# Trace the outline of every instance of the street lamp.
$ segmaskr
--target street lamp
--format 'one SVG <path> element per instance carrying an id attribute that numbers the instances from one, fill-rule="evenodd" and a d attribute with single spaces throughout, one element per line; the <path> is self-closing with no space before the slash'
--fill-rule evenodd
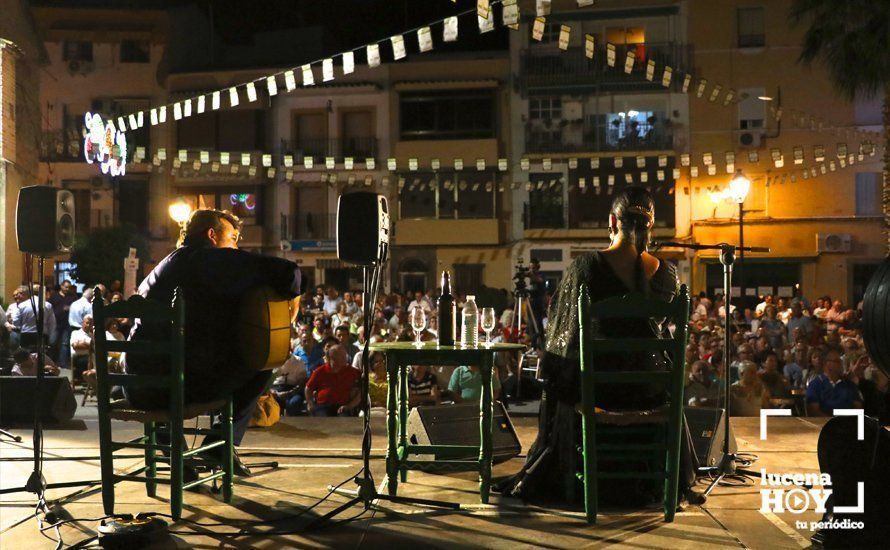
<path id="1" fill-rule="evenodd" d="M 180 197 L 169 205 L 168 212 L 170 216 L 178 225 L 183 226 L 190 216 L 192 211 L 191 206 L 181 197 Z"/>
<path id="2" fill-rule="evenodd" d="M 743 279 L 741 270 L 741 266 L 744 258 L 744 243 L 743 220 L 744 211 L 743 204 L 751 188 L 751 180 L 745 176 L 740 168 L 730 181 L 728 189 L 723 193 L 727 198 L 737 203 L 739 208 L 739 241 L 738 260 L 736 266 L 736 273 L 741 295 L 739 303 L 744 304 L 745 296 Z M 728 314 L 728 305 L 727 307 L 727 316 Z"/>

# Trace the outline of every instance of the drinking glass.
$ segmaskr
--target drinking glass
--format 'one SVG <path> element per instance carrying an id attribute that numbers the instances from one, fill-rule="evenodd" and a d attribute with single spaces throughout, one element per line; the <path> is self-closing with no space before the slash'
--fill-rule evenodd
<path id="1" fill-rule="evenodd" d="M 423 307 L 418 306 L 413 309 L 410 316 L 411 325 L 414 330 L 416 339 L 414 345 L 418 348 L 422 347 L 421 336 L 426 325 L 427 319 L 426 313 Z"/>
<path id="2" fill-rule="evenodd" d="M 494 308 L 488 307 L 482 309 L 481 323 L 481 327 L 486 334 L 486 347 L 490 347 L 493 345 L 491 339 L 491 333 L 496 327 L 497 320 Z"/>

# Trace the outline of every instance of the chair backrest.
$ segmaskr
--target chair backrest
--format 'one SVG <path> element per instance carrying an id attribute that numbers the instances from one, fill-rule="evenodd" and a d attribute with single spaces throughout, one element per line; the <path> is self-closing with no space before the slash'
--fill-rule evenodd
<path id="1" fill-rule="evenodd" d="M 183 403 L 184 367 L 184 348 L 185 302 L 181 286 L 175 289 L 172 304 L 168 306 L 135 294 L 127 300 L 105 305 L 98 287 L 92 297 L 92 312 L 95 325 L 93 343 L 94 362 L 97 375 L 97 398 L 101 415 L 109 403 L 111 386 L 116 385 L 132 388 L 161 388 L 169 391 L 171 407 Z M 140 374 L 113 374 L 108 372 L 108 352 L 149 354 L 169 364 L 169 374 L 162 375 Z M 107 339 L 105 333 L 105 321 L 110 318 L 140 319 L 140 323 L 148 323 L 154 326 L 166 326 L 170 328 L 167 339 L 146 339 L 117 341 Z"/>
<path id="2" fill-rule="evenodd" d="M 579 313 L 581 356 L 582 371 L 593 373 L 593 377 L 597 382 L 620 383 L 661 382 L 671 387 L 671 395 L 678 395 L 676 388 L 678 383 L 682 392 L 690 298 L 686 285 L 682 285 L 679 292 L 671 302 L 667 302 L 635 293 L 605 299 L 591 304 L 587 284 L 582 284 L 578 305 Z M 612 338 L 596 337 L 591 331 L 591 319 L 607 320 L 614 319 L 663 319 L 676 325 L 671 339 L 654 336 L 635 338 Z M 636 352 L 669 352 L 673 358 L 671 371 L 596 371 L 594 356 L 603 353 L 632 353 Z"/>

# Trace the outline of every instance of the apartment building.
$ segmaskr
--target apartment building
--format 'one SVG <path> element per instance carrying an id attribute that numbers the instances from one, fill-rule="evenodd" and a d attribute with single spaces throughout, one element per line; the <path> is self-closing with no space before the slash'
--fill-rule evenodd
<path id="1" fill-rule="evenodd" d="M 21 187 L 38 182 L 38 141 L 40 129 L 40 73 L 47 61 L 47 54 L 37 34 L 37 29 L 25 4 L 18 0 L 0 0 L 0 62 L 0 259 L 0 301 L 8 301 L 14 288 L 26 280 L 24 255 L 18 252 L 15 228 L 15 217 L 18 192 Z"/>
<path id="2" fill-rule="evenodd" d="M 37 101 L 40 106 L 40 167 L 34 182 L 70 189 L 74 194 L 76 231 L 82 234 L 96 228 L 128 224 L 150 236 L 154 248 L 169 238 L 171 227 L 158 216 L 161 211 L 166 221 L 165 179 L 160 171 L 150 172 L 148 164 L 132 164 L 132 156 L 138 146 L 150 151 L 161 134 L 144 116 L 142 127 L 126 132 L 131 157 L 125 175 L 115 177 L 102 173 L 97 164 L 88 164 L 84 158 L 84 113 L 98 113 L 107 121 L 165 102 L 166 92 L 158 77 L 165 54 L 167 34 L 167 13 L 158 9 L 123 10 L 113 7 L 58 7 L 54 5 L 36 5 L 31 11 L 47 54 L 48 63 L 40 72 L 40 93 Z M 70 266 L 63 257 L 57 258 L 55 267 L 57 278 L 67 277 Z"/>
<path id="3" fill-rule="evenodd" d="M 690 93 L 690 163 L 700 167 L 700 177 L 683 180 L 676 195 L 678 235 L 700 243 L 739 242 L 738 204 L 712 201 L 709 190 L 725 187 L 732 174 L 727 174 L 722 163 L 714 176 L 707 176 L 701 156 L 708 152 L 721 160 L 726 152 L 735 152 L 736 164 L 753 183 L 744 204 L 744 244 L 770 247 L 770 253 L 747 253 L 736 273 L 734 295 L 746 295 L 746 303 L 757 301 L 755 296 L 770 293 L 788 296 L 798 287 L 808 298 L 830 295 L 855 306 L 878 262 L 885 256 L 886 240 L 882 237 L 880 156 L 860 155 L 859 145 L 867 138 L 857 130 L 881 130 L 880 100 L 850 103 L 834 91 L 822 66 L 803 67 L 797 63 L 804 28 L 791 28 L 788 17 L 791 0 L 689 2 L 688 37 L 694 52 L 695 83 L 708 82 L 702 98 Z M 722 269 L 714 253 L 691 254 L 693 290 L 722 291 Z M 738 102 L 709 101 L 708 95 L 716 84 L 737 91 Z M 777 154 L 783 158 L 778 163 L 772 158 Z"/>
<path id="4" fill-rule="evenodd" d="M 576 2 L 556 1 L 535 35 L 535 4 L 529 2 L 518 31 L 511 33 L 511 129 L 513 157 L 512 231 L 519 243 L 513 247 L 513 260 L 539 259 L 546 278 L 554 284 L 576 255 L 608 246 L 608 215 L 615 192 L 630 183 L 649 187 L 656 199 L 656 238 L 673 237 L 676 232 L 674 167 L 678 167 L 677 154 L 689 145 L 689 99 L 681 92 L 679 78 L 663 85 L 663 66 L 676 70 L 691 63 L 691 52 L 686 37 L 686 2 L 597 2 L 591 7 L 579 8 Z M 646 74 L 650 62 L 656 63 L 656 73 Z M 593 38 L 593 53 L 589 52 L 588 36 Z M 673 259 L 682 260 L 682 255 L 670 254 Z"/>

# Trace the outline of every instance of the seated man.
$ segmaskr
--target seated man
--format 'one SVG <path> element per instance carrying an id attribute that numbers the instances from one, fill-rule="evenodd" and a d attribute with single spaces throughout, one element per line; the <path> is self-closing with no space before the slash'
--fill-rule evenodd
<path id="1" fill-rule="evenodd" d="M 356 344 L 352 342 L 352 338 L 349 326 L 344 324 L 337 327 L 335 333 L 335 337 L 342 346 L 346 349 L 350 364 L 353 363 L 355 355 L 361 351 Z"/>
<path id="2" fill-rule="evenodd" d="M 37 376 L 37 371 L 38 357 L 36 352 L 33 353 L 23 348 L 20 348 L 13 353 L 14 364 L 11 375 L 16 376 Z M 50 357 L 45 356 L 44 373 L 48 376 L 58 376 L 60 371 Z"/>
<path id="3" fill-rule="evenodd" d="M 411 368 L 411 372 L 408 379 L 409 393 L 409 406 L 414 407 L 420 405 L 438 405 L 441 401 L 441 393 L 435 376 L 427 365 L 416 365 Z"/>
<path id="4" fill-rule="evenodd" d="M 863 400 L 856 385 L 845 378 L 843 374 L 843 364 L 840 353 L 834 348 L 825 353 L 824 362 L 824 372 L 811 381 L 807 388 L 806 395 L 807 409 L 809 416 L 832 416 L 835 409 L 863 408 Z"/>
<path id="5" fill-rule="evenodd" d="M 240 445 L 258 399 L 270 382 L 272 371 L 255 371 L 247 366 L 238 348 L 241 298 L 252 288 L 268 286 L 281 295 L 294 298 L 300 294 L 301 274 L 297 264 L 281 258 L 256 255 L 238 249 L 242 222 L 230 212 L 210 209 L 195 210 L 182 229 L 178 248 L 164 258 L 140 284 L 138 291 L 141 296 L 168 306 L 177 287 L 183 287 L 186 313 L 185 334 L 185 399 L 187 403 L 213 401 L 231 396 L 234 402 L 233 430 L 235 446 Z M 170 368 L 163 358 L 148 353 L 128 353 L 126 371 L 138 374 L 165 374 Z M 152 388 L 128 388 L 127 396 L 135 407 L 151 409 L 164 408 L 168 403 L 168 392 Z M 138 320 L 130 336 L 130 340 L 163 340 L 170 337 L 169 326 Z M 235 455 L 235 474 L 250 474 Z"/>
<path id="6" fill-rule="evenodd" d="M 311 375 L 313 371 L 324 363 L 324 353 L 322 345 L 316 341 L 312 335 L 311 329 L 307 327 L 301 331 L 300 338 L 300 344 L 294 348 L 293 356 L 302 361 L 305 366 L 307 377 Z"/>
<path id="7" fill-rule="evenodd" d="M 482 378 L 479 366 L 461 366 L 453 371 L 448 387 L 449 391 L 452 392 L 455 403 L 460 403 L 466 401 L 479 401 L 482 396 Z M 492 377 L 493 389 L 492 400 L 498 400 L 500 392 L 500 382 L 496 372 L 493 368 Z"/>
<path id="8" fill-rule="evenodd" d="M 93 332 L 93 318 L 91 314 L 85 314 L 82 319 L 82 328 L 74 329 L 70 336 L 70 349 L 73 383 L 81 380 L 85 371 L 90 370 L 91 355 Z"/>
<path id="9" fill-rule="evenodd" d="M 305 363 L 298 357 L 292 354 L 288 358 L 284 364 L 276 370 L 276 376 L 272 388 L 272 394 L 287 416 L 296 416 L 302 413 L 303 407 L 303 389 L 308 376 Z"/>
<path id="10" fill-rule="evenodd" d="M 353 416 L 356 408 L 360 403 L 360 396 L 357 384 L 361 375 L 357 370 L 350 367 L 346 351 L 342 345 L 336 344 L 330 347 L 327 353 L 328 362 L 319 367 L 313 372 L 306 385 L 305 395 L 308 413 L 313 416 Z"/>
<path id="11" fill-rule="evenodd" d="M 709 364 L 705 361 L 700 360 L 694 362 L 690 368 L 690 373 L 684 393 L 686 399 L 689 406 L 716 406 L 719 401 L 719 385 L 712 380 Z"/>

